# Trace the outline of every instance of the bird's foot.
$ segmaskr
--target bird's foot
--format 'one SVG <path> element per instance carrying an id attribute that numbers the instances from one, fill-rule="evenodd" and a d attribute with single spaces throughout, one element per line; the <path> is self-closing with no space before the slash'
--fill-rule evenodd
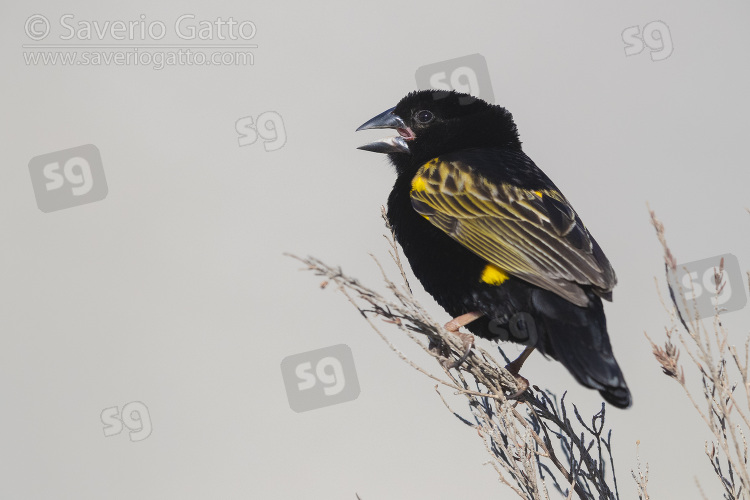
<path id="1" fill-rule="evenodd" d="M 442 362 L 443 366 L 448 369 L 459 367 L 466 359 L 471 351 L 475 340 L 473 335 L 460 332 L 459 329 L 477 319 L 483 315 L 483 313 L 477 312 L 469 312 L 453 319 L 444 325 L 444 327 L 448 332 L 457 336 L 461 341 L 464 352 L 459 359 L 454 362 L 451 362 L 447 359 Z"/>
<path id="2" fill-rule="evenodd" d="M 464 351 L 460 358 L 455 361 L 451 362 L 450 359 L 446 359 L 442 365 L 449 369 L 457 368 L 464 362 L 470 353 L 472 348 L 474 344 L 475 339 L 473 335 L 455 331 L 451 333 L 457 336 L 461 340 L 463 351 Z"/>
<path id="3" fill-rule="evenodd" d="M 518 358 L 510 363 L 505 367 L 515 379 L 517 384 L 517 391 L 508 397 L 510 399 L 516 399 L 522 395 L 529 387 L 529 381 L 518 373 L 526 360 L 535 348 L 528 346 Z"/>
<path id="4" fill-rule="evenodd" d="M 521 396 L 526 392 L 530 385 L 529 381 L 524 377 L 517 374 L 513 374 L 515 379 L 517 388 L 516 392 L 508 396 L 507 395 L 507 399 L 517 399 Z"/>

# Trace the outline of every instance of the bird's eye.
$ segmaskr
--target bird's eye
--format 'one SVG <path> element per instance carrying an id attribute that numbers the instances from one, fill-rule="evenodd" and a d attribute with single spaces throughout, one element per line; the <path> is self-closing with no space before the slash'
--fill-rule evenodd
<path id="1" fill-rule="evenodd" d="M 422 111 L 418 111 L 415 115 L 416 121 L 422 124 L 425 124 L 431 121 L 434 117 L 433 113 L 431 111 L 427 110 L 420 110 Z"/>

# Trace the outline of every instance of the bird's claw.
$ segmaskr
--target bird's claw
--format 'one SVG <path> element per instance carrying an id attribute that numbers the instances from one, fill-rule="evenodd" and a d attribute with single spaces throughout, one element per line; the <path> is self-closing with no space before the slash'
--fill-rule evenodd
<path id="1" fill-rule="evenodd" d="M 474 344 L 474 340 L 475 340 L 473 335 L 460 332 L 457 331 L 452 333 L 460 338 L 464 351 L 460 358 L 459 358 L 453 362 L 445 361 L 444 366 L 448 369 L 457 368 L 466 360 L 469 355 Z"/>
<path id="2" fill-rule="evenodd" d="M 517 374 L 513 374 L 516 381 L 517 388 L 516 392 L 508 396 L 507 395 L 507 399 L 517 399 L 525 393 L 528 389 L 530 385 L 529 381 L 525 378 Z"/>

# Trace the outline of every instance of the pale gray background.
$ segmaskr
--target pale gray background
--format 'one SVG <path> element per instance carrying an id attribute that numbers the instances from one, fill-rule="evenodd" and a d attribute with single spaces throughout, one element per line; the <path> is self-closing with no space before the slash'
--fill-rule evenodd
<path id="1" fill-rule="evenodd" d="M 137 2 L 107 6 L 91 1 L 46 2 L 2 7 L 3 165 L 0 174 L 3 245 L 0 261 L 0 429 L 0 499 L 259 498 L 374 499 L 511 498 L 497 482 L 479 438 L 444 409 L 428 380 L 398 360 L 335 290 L 319 291 L 318 281 L 281 253 L 313 254 L 375 284 L 380 282 L 368 252 L 387 258 L 379 210 L 395 178 L 384 157 L 354 149 L 378 133 L 354 133 L 355 128 L 415 88 L 414 73 L 422 65 L 477 52 L 487 59 L 496 101 L 513 111 L 527 152 L 566 193 L 611 260 L 621 281 L 606 309 L 613 346 L 635 397 L 632 410 L 610 410 L 622 498 L 634 498 L 635 441 L 641 440 L 641 456 L 651 464 L 651 498 L 700 498 L 692 479 L 697 474 L 710 498 L 721 495 L 702 452 L 707 432 L 677 386 L 661 374 L 642 332 L 661 338 L 666 317 L 655 294 L 653 276 L 662 277 L 661 251 L 648 220 L 647 200 L 667 225 L 667 234 L 679 261 L 692 261 L 731 251 L 748 268 L 747 160 L 750 72 L 747 62 L 749 6 L 741 2 L 636 2 L 626 6 L 591 1 L 566 4 L 407 2 L 334 3 L 230 2 Z M 158 19 L 170 24 L 181 14 L 253 20 L 258 27 L 254 67 L 28 67 L 22 58 L 25 19 L 38 12 L 54 20 L 69 12 L 78 20 Z M 357 400 L 304 413 L 289 409 L 279 366 L 285 356 L 343 343 L 352 348 L 362 392 Z M 90 143 L 100 149 L 110 193 L 103 201 L 46 214 L 37 209 L 27 165 L 34 156 Z M 652 62 L 647 52 L 626 58 L 622 30 L 660 19 L 670 26 L 675 52 L 665 61 Z M 533 383 L 568 394 L 587 412 L 601 404 L 596 392 L 580 388 L 560 365 L 533 355 L 523 372 Z M 126 433 L 104 438 L 101 410 L 139 400 L 149 408 L 154 432 L 144 441 L 130 442 Z M 283 116 L 288 139 L 284 148 L 267 153 L 260 143 L 239 148 L 235 121 L 271 110 Z M 743 344 L 750 311 L 746 308 L 725 316 L 735 342 Z M 426 306 L 442 322 L 449 318 L 419 289 Z"/>

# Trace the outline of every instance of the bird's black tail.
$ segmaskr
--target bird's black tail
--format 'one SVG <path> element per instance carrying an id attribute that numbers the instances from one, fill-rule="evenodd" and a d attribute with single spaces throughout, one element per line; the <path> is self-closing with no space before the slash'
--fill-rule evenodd
<path id="1" fill-rule="evenodd" d="M 543 290 L 534 291 L 532 299 L 534 306 L 540 314 L 536 315 L 538 339 L 537 348 L 543 353 L 561 362 L 581 385 L 598 390 L 606 401 L 619 408 L 626 408 L 631 405 L 632 399 L 621 370 L 613 355 L 606 328 L 606 322 L 600 298 L 590 292 L 588 293 L 591 304 L 585 308 L 574 305 L 553 293 Z"/>

